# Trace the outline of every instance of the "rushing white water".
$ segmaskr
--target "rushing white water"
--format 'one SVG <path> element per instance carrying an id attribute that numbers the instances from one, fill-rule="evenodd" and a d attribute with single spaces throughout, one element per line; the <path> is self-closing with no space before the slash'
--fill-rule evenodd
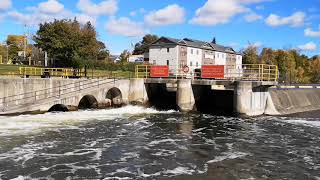
<path id="1" fill-rule="evenodd" d="M 0 117 L 0 136 L 12 135 L 15 134 L 36 133 L 40 131 L 45 129 L 68 128 L 76 128 L 79 124 L 88 122 L 93 121 L 112 120 L 118 118 L 127 118 L 135 115 L 144 114 L 166 114 L 173 113 L 177 112 L 173 110 L 165 111 L 159 111 L 155 109 L 151 108 L 146 108 L 138 106 L 133 106 L 129 105 L 127 106 L 115 109 L 95 110 L 80 111 L 70 112 L 48 113 L 43 114 L 33 115 L 8 116 L 4 116 Z"/>
<path id="2" fill-rule="evenodd" d="M 292 124 L 299 125 L 314 127 L 320 128 L 320 121 L 312 120 L 299 119 L 297 120 L 286 120 L 285 122 Z"/>

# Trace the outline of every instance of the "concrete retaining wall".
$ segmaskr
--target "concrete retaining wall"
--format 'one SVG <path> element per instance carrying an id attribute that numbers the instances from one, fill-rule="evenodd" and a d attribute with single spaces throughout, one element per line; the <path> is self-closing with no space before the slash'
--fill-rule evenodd
<path id="1" fill-rule="evenodd" d="M 143 79 L 125 79 L 121 80 L 105 79 L 92 79 L 88 80 L 84 79 L 33 79 L 9 78 L 0 78 L 0 114 L 18 113 L 30 111 L 46 111 L 56 104 L 62 104 L 68 106 L 78 106 L 80 101 L 84 96 L 89 95 L 93 96 L 99 103 L 106 103 L 107 99 L 106 95 L 111 88 L 116 88 L 120 90 L 123 104 L 127 104 L 133 101 L 147 102 L 147 95 Z"/>
<path id="2" fill-rule="evenodd" d="M 281 115 L 290 114 L 309 111 L 320 110 L 320 89 L 270 89 L 269 92 L 269 96 L 268 100 L 265 114 L 272 115 Z"/>

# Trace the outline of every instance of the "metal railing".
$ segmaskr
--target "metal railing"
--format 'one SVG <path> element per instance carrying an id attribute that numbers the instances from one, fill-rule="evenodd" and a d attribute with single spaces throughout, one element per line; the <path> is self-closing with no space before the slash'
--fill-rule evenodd
<path id="1" fill-rule="evenodd" d="M 93 80 L 87 79 L 85 80 L 79 81 L 62 85 L 52 88 L 48 88 L 30 92 L 23 93 L 21 94 L 4 97 L 0 98 L 0 109 L 2 112 L 6 112 L 7 110 L 11 110 L 18 109 L 22 106 L 25 106 L 35 104 L 39 101 L 54 98 L 55 101 L 65 95 L 81 92 L 81 91 L 90 89 L 94 88 L 98 88 L 103 85 L 107 84 L 114 83 L 120 79 L 97 79 Z"/>
<path id="2" fill-rule="evenodd" d="M 19 72 L 12 72 L 4 74 L 0 74 L 6 76 L 42 76 L 47 75 L 47 76 L 67 78 L 70 77 L 87 77 L 98 78 L 102 77 L 107 78 L 119 78 L 124 77 L 129 78 L 133 77 L 134 72 L 113 71 L 97 70 L 89 69 L 88 68 L 86 72 L 84 69 L 58 68 L 51 68 L 31 67 L 19 67 Z"/>
<path id="3" fill-rule="evenodd" d="M 279 77 L 279 73 L 277 65 L 257 64 L 244 64 L 242 65 L 230 65 L 224 66 L 224 78 L 213 78 L 215 79 L 232 80 L 255 81 L 270 81 L 277 82 Z M 191 67 L 188 72 L 184 72 L 184 68 L 179 67 L 175 66 L 169 66 L 169 78 L 190 79 L 201 79 L 201 67 Z M 135 69 L 135 78 L 151 78 L 151 65 L 137 65 Z"/>

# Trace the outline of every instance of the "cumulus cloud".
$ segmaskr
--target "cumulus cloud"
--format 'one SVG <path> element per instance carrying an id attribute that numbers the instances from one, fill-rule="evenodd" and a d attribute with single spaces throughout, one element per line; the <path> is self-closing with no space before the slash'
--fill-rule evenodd
<path id="1" fill-rule="evenodd" d="M 194 24 L 205 25 L 212 25 L 223 24 L 228 22 L 232 19 L 231 18 L 239 14 L 248 12 L 252 11 L 247 7 L 250 4 L 262 2 L 267 0 L 214 0 L 207 0 L 207 2 L 201 8 L 197 9 L 197 10 L 194 17 L 190 20 L 190 23 Z"/>
<path id="2" fill-rule="evenodd" d="M 62 12 L 64 9 L 64 5 L 60 3 L 56 0 L 48 0 L 47 2 L 43 2 L 38 5 L 39 12 L 40 11 L 44 13 L 52 14 L 56 14 Z"/>
<path id="3" fill-rule="evenodd" d="M 85 14 L 78 14 L 74 15 L 79 23 L 83 25 L 87 23 L 88 22 L 89 22 L 94 26 L 96 26 L 97 22 L 97 21 L 96 17 L 87 15 Z"/>
<path id="4" fill-rule="evenodd" d="M 17 23 L 30 25 L 32 26 L 40 24 L 40 23 L 53 21 L 55 19 L 60 19 L 71 18 L 75 17 L 71 12 L 65 11 L 64 11 L 58 14 L 47 14 L 39 12 L 30 13 L 30 14 L 18 12 L 19 11 L 12 11 L 7 14 L 7 15 L 10 19 L 11 18 Z"/>
<path id="5" fill-rule="evenodd" d="M 124 17 L 122 17 L 118 19 L 114 18 L 112 18 L 106 23 L 105 27 L 108 32 L 115 35 L 120 35 L 129 37 L 133 37 L 142 36 L 147 33 L 142 24 L 140 23 L 134 22 L 130 20 L 131 19 Z"/>
<path id="6" fill-rule="evenodd" d="M 252 12 L 253 13 L 248 14 L 244 17 L 246 22 L 252 22 L 262 19 L 263 17 L 257 14 Z"/>
<path id="7" fill-rule="evenodd" d="M 275 14 L 270 14 L 266 20 L 265 21 L 267 25 L 274 27 L 286 25 L 288 25 L 292 27 L 297 27 L 303 25 L 305 21 L 306 15 L 304 12 L 299 12 L 301 11 L 297 12 L 296 12 L 289 16 L 285 17 L 281 17 Z"/>
<path id="8" fill-rule="evenodd" d="M 317 46 L 314 42 L 311 42 L 298 46 L 298 50 L 299 49 L 303 51 L 315 51 L 317 48 Z"/>
<path id="9" fill-rule="evenodd" d="M 185 13 L 186 15 L 184 8 L 183 8 L 176 4 L 171 4 L 173 5 L 168 5 L 168 6 L 162 9 L 155 11 L 151 12 L 145 16 L 145 21 L 148 25 L 153 26 L 162 26 L 166 25 L 179 24 L 184 22 L 185 20 Z"/>
<path id="10" fill-rule="evenodd" d="M 317 31 L 316 29 L 315 31 L 310 28 L 305 29 L 304 32 L 305 36 L 314 37 L 320 37 L 320 24 Z"/>
<path id="11" fill-rule="evenodd" d="M 1 0 L 0 3 L 0 10 L 6 10 L 10 8 L 11 8 L 12 4 L 11 0 Z"/>
<path id="12" fill-rule="evenodd" d="M 104 0 L 98 4 L 93 3 L 91 0 L 79 0 L 77 4 L 77 8 L 85 14 L 97 16 L 102 15 L 112 15 L 116 13 L 118 9 L 118 7 L 117 0 Z"/>

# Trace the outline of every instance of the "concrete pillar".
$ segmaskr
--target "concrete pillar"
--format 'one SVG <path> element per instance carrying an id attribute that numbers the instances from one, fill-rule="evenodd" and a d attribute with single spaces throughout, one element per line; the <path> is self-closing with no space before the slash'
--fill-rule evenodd
<path id="1" fill-rule="evenodd" d="M 180 111 L 184 112 L 188 112 L 194 110 L 195 102 L 191 81 L 191 79 L 185 79 L 181 80 L 178 80 L 177 83 L 177 88 L 176 101 Z"/>
<path id="2" fill-rule="evenodd" d="M 147 103 L 148 101 L 148 97 L 145 84 L 144 81 L 144 79 L 132 79 L 130 80 L 129 95 L 129 102 L 131 103 L 143 105 Z"/>
<path id="3" fill-rule="evenodd" d="M 236 113 L 243 114 L 250 116 L 256 116 L 261 115 L 265 113 L 266 105 L 267 103 L 268 93 L 265 88 L 261 87 L 253 87 L 253 82 L 249 82 L 241 81 L 236 83 L 235 91 L 234 96 L 234 110 Z"/>

